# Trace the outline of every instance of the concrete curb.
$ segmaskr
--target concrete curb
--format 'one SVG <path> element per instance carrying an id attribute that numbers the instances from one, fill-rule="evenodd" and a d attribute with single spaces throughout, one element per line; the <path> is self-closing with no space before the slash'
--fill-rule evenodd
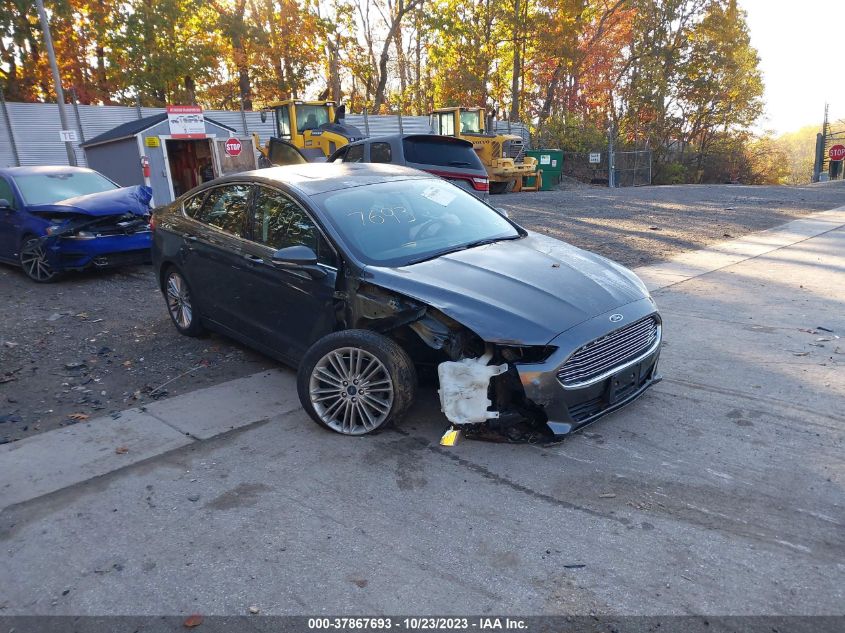
<path id="1" fill-rule="evenodd" d="M 143 408 L 124 411 L 118 418 L 104 417 L 0 446 L 0 471 L 4 476 L 0 487 L 0 509 L 30 500 L 111 472 L 189 444 L 300 409 L 296 388 L 295 374 L 287 368 L 263 372 L 160 401 Z M 652 291 L 668 287 L 707 273 L 799 243 L 845 225 L 845 206 L 813 214 L 777 227 L 699 250 L 681 254 L 666 262 L 634 269 Z"/>
<path id="2" fill-rule="evenodd" d="M 685 252 L 671 258 L 667 261 L 633 269 L 644 282 L 650 291 L 659 290 L 749 259 L 761 256 L 781 248 L 787 247 L 828 232 L 845 225 L 845 205 L 834 209 L 808 215 L 780 226 L 750 234 L 741 238 L 725 241 L 700 250 Z"/>
<path id="3" fill-rule="evenodd" d="M 300 408 L 295 385 L 295 375 L 290 370 L 278 369 L 259 373 L 157 402 L 145 408 L 124 410 L 117 419 L 108 416 L 41 434 L 19 441 L 0 446 L 0 470 L 3 474 L 3 482 L 0 488 L 0 508 L 23 502 L 119 469 L 191 443 L 207 439 Z"/>

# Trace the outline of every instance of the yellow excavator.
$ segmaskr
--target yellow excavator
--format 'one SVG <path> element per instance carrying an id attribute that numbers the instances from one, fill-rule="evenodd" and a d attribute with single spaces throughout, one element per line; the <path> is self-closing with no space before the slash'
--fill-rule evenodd
<path id="1" fill-rule="evenodd" d="M 431 112 L 432 124 L 437 134 L 458 137 L 471 142 L 488 173 L 491 194 L 504 193 L 510 190 L 529 190 L 521 184 L 525 176 L 534 176 L 537 183 L 540 177 L 536 158 L 524 156 L 523 140 L 519 135 L 488 133 L 485 129 L 485 111 L 481 108 L 458 107 L 438 108 Z M 536 183 L 532 190 L 540 188 Z"/>
<path id="2" fill-rule="evenodd" d="M 263 147 L 258 136 L 254 134 L 255 144 L 266 162 L 272 164 L 289 164 L 293 153 L 289 146 L 293 145 L 308 162 L 316 162 L 323 161 L 337 149 L 353 141 L 364 139 L 364 135 L 358 128 L 344 123 L 345 115 L 345 106 L 326 101 L 286 100 L 272 103 L 261 111 L 261 122 L 266 122 L 268 115 L 273 117 L 275 133 Z"/>

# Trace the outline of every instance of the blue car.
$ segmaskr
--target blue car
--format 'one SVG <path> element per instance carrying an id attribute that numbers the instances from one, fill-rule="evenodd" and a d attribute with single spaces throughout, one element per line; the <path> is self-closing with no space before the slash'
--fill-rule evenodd
<path id="1" fill-rule="evenodd" d="M 65 271 L 149 262 L 151 241 L 150 220 L 151 189 L 145 186 L 121 187 L 92 169 L 64 166 L 0 168 L 0 261 L 19 265 L 30 278 L 37 282 L 52 282 Z"/>

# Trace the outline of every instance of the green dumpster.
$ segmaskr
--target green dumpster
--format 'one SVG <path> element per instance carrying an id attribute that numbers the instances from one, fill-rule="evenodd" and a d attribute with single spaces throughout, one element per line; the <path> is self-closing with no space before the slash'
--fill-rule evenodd
<path id="1" fill-rule="evenodd" d="M 542 179 L 541 190 L 546 191 L 555 189 L 561 180 L 563 164 L 563 151 L 559 149 L 539 149 L 525 151 L 526 156 L 536 158 L 538 163 L 537 168 L 542 170 Z"/>

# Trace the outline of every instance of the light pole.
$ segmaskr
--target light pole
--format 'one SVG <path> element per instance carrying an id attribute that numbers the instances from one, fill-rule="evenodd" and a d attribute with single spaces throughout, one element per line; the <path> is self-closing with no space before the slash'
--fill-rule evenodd
<path id="1" fill-rule="evenodd" d="M 43 0 L 35 0 L 39 15 L 44 37 L 44 41 L 52 71 L 62 129 L 69 130 L 65 108 L 64 92 L 62 88 L 60 75 L 56 60 L 49 24 L 46 12 L 44 7 Z M 69 163 L 72 167 L 77 165 L 75 154 L 71 142 L 67 141 L 65 143 Z"/>

